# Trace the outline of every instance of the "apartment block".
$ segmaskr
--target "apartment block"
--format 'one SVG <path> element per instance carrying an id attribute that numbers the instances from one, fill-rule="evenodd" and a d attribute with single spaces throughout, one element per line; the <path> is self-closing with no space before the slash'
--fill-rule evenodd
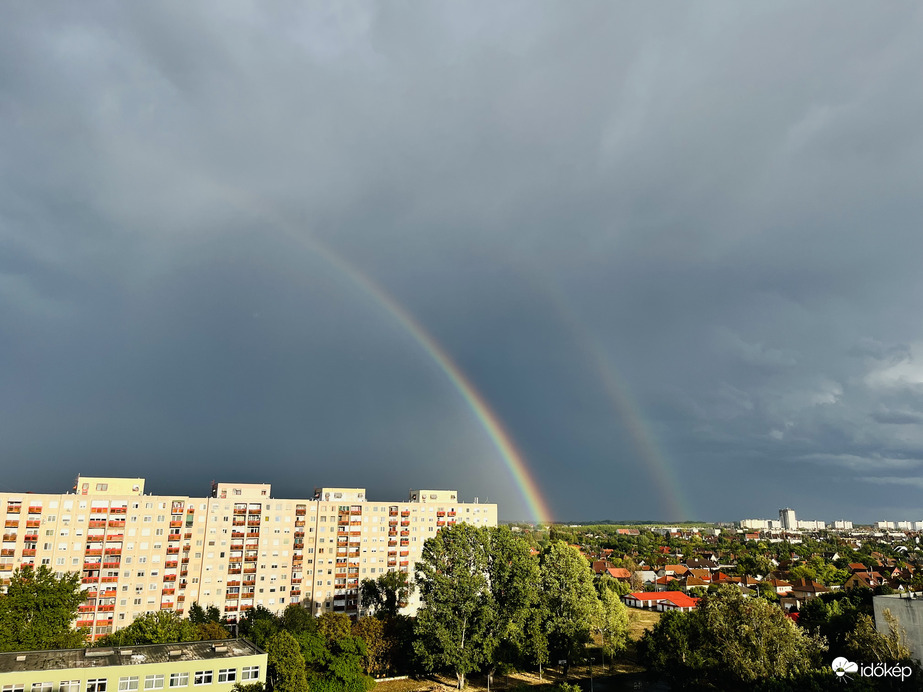
<path id="1" fill-rule="evenodd" d="M 403 571 L 412 576 L 425 540 L 442 528 L 462 521 L 477 526 L 497 525 L 497 505 L 458 501 L 455 490 L 412 490 L 406 502 L 369 501 L 364 488 L 318 488 L 311 499 L 274 499 L 269 484 L 214 483 L 209 497 L 145 495 L 145 479 L 78 477 L 71 494 L 0 494 L 0 507 L 6 510 L 0 561 L 0 583 L 7 584 L 14 568 L 24 565 L 46 565 L 57 572 L 79 572 L 88 600 L 81 606 L 77 625 L 90 628 L 95 639 L 127 625 L 141 613 L 163 610 L 185 613 L 194 601 L 205 607 L 216 606 L 232 621 L 258 604 L 279 613 L 291 603 L 300 603 L 316 614 L 329 611 L 359 615 L 359 582 L 389 571 Z M 407 608 L 413 613 L 419 604 L 415 594 Z"/>

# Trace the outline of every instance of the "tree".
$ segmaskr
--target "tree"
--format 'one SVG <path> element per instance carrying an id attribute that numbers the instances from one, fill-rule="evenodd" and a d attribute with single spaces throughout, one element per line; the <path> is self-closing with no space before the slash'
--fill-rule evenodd
<path id="1" fill-rule="evenodd" d="M 590 565 L 577 549 L 559 541 L 550 544 L 541 555 L 541 590 L 547 616 L 545 627 L 552 660 L 564 660 L 564 674 L 566 678 L 571 665 L 582 658 L 585 644 L 590 640 L 591 633 L 598 625 L 601 614 L 601 606 L 593 584 L 593 575 Z"/>
<path id="2" fill-rule="evenodd" d="M 878 662 L 893 663 L 908 661 L 911 657 L 911 653 L 906 644 L 906 634 L 888 608 L 883 613 L 889 629 L 888 635 L 877 631 L 873 618 L 867 614 L 863 614 L 858 617 L 855 628 L 846 635 L 845 640 L 847 653 L 851 656 L 850 660 L 870 660 Z"/>
<path id="3" fill-rule="evenodd" d="M 280 631 L 282 624 L 281 619 L 263 605 L 248 610 L 238 623 L 238 628 L 240 636 L 247 638 L 261 648 L 265 649 L 272 637 Z"/>
<path id="4" fill-rule="evenodd" d="M 280 631 L 272 636 L 266 647 L 268 658 L 268 680 L 274 692 L 307 692 L 308 688 L 305 670 L 305 662 L 297 641 L 288 632 Z"/>
<path id="5" fill-rule="evenodd" d="M 601 605 L 601 615 L 599 628 L 602 639 L 604 653 L 611 658 L 626 648 L 629 640 L 629 618 L 627 609 L 615 591 L 606 589 L 600 599 Z"/>
<path id="6" fill-rule="evenodd" d="M 361 605 L 377 617 L 384 618 L 397 616 L 401 608 L 406 606 L 408 600 L 413 591 L 413 585 L 409 583 L 407 573 L 400 571 L 389 571 L 373 580 L 369 579 L 363 580 L 360 587 L 361 595 Z"/>
<path id="7" fill-rule="evenodd" d="M 139 616 L 128 626 L 111 634 L 99 640 L 98 645 L 103 646 L 124 646 L 196 641 L 200 639 L 198 627 L 191 622 L 173 611 L 159 611 L 152 613 L 146 613 Z"/>
<path id="8" fill-rule="evenodd" d="M 365 643 L 364 669 L 369 675 L 376 676 L 380 675 L 387 670 L 389 663 L 389 650 L 384 621 L 376 617 L 363 617 L 353 624 L 352 629 L 353 635 L 362 639 Z"/>
<path id="9" fill-rule="evenodd" d="M 203 609 L 200 604 L 196 601 L 189 607 L 188 617 L 190 621 L 197 625 L 204 624 L 221 622 L 221 612 L 217 606 L 210 605 Z"/>
<path id="10" fill-rule="evenodd" d="M 792 686 L 812 675 L 820 663 L 820 655 L 827 649 L 823 639 L 807 633 L 796 625 L 777 607 L 760 598 L 744 598 L 736 587 L 721 586 L 717 592 L 706 595 L 691 613 L 665 613 L 658 624 L 642 638 L 639 650 L 650 669 L 678 683 L 721 689 L 739 689 L 763 682 Z"/>
<path id="11" fill-rule="evenodd" d="M 464 523 L 442 529 L 436 536 L 427 540 L 416 568 L 416 582 L 420 591 L 421 605 L 416 619 L 414 650 L 425 668 L 443 667 L 451 669 L 456 676 L 459 689 L 463 689 L 469 673 L 479 669 L 486 659 L 487 638 L 486 625 L 490 600 L 488 576 L 488 542 L 485 530 Z"/>
<path id="12" fill-rule="evenodd" d="M 87 629 L 73 630 L 71 626 L 77 615 L 79 605 L 85 601 L 85 595 L 80 586 L 79 573 L 68 573 L 59 578 L 47 566 L 40 566 L 38 570 L 26 566 L 13 572 L 6 594 L 0 594 L 0 651 L 32 650 L 58 648 L 75 648 L 83 645 L 87 634 Z"/>
<path id="13" fill-rule="evenodd" d="M 489 686 L 498 667 L 512 664 L 523 657 L 526 639 L 526 624 L 531 617 L 539 598 L 539 568 L 525 541 L 512 533 L 508 526 L 487 528 L 487 552 L 488 604 L 486 610 L 487 616 L 485 624 L 485 653 Z"/>

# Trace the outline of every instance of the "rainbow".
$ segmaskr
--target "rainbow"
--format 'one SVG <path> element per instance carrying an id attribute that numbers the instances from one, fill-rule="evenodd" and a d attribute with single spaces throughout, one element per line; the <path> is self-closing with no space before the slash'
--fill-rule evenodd
<path id="1" fill-rule="evenodd" d="M 533 518 L 538 523 L 549 525 L 553 522 L 551 511 L 524 457 L 496 414 L 482 395 L 440 344 L 408 310 L 378 284 L 339 254 L 315 237 L 306 235 L 261 207 L 252 196 L 243 191 L 209 180 L 213 188 L 221 193 L 230 205 L 247 210 L 259 218 L 269 221 L 292 241 L 308 248 L 349 279 L 397 321 L 440 369 L 463 399 L 499 453 Z"/>
<path id="2" fill-rule="evenodd" d="M 660 491 L 662 501 L 671 521 L 692 519 L 695 515 L 692 507 L 686 500 L 677 480 L 679 477 L 642 416 L 640 407 L 631 396 L 629 387 L 607 355 L 598 339 L 585 325 L 568 302 L 560 288 L 549 279 L 535 280 L 536 274 L 532 272 L 531 277 L 544 291 L 561 319 L 567 323 L 597 374 L 618 418 L 622 421 L 631 438 L 632 444 L 645 464 L 655 485 Z"/>
<path id="3" fill-rule="evenodd" d="M 349 278 L 395 319 L 439 367 L 462 397 L 493 443 L 508 469 L 534 519 L 539 523 L 552 524 L 552 514 L 523 456 L 498 417 L 481 394 L 445 350 L 414 316 L 379 285 L 338 254 L 315 238 L 306 239 L 298 235 L 290 235 L 295 241 L 309 245 L 315 252 Z"/>

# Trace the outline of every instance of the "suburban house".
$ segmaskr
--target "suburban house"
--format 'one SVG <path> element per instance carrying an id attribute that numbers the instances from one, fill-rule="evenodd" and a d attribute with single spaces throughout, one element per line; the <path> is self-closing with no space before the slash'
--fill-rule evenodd
<path id="1" fill-rule="evenodd" d="M 671 610 L 677 610 L 683 612 L 690 612 L 696 605 L 699 599 L 691 598 L 682 592 L 674 591 L 664 591 L 655 593 L 639 592 L 631 593 L 624 597 L 625 604 L 630 607 L 648 609 L 663 612 Z"/>

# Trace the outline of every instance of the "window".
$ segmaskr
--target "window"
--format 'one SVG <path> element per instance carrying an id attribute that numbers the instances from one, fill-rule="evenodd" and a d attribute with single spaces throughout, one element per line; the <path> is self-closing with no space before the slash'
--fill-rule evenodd
<path id="1" fill-rule="evenodd" d="M 182 673 L 171 673 L 169 683 L 171 688 L 178 687 L 184 687 L 188 686 L 189 682 L 189 672 L 184 672 Z"/>
<path id="2" fill-rule="evenodd" d="M 144 690 L 158 689 L 164 689 L 164 674 L 156 674 L 154 675 L 147 675 L 145 679 Z"/>
<path id="3" fill-rule="evenodd" d="M 237 671 L 235 667 L 231 669 L 223 669 L 219 670 L 218 675 L 218 683 L 231 682 L 236 682 Z"/>
<path id="4" fill-rule="evenodd" d="M 107 679 L 88 679 L 87 681 L 86 692 L 106 692 L 107 688 Z"/>
<path id="5" fill-rule="evenodd" d="M 70 681 L 61 681 L 59 688 L 59 692 L 78 692 L 80 687 L 80 680 L 72 680 Z"/>
<path id="6" fill-rule="evenodd" d="M 138 691 L 139 687 L 139 676 L 132 676 L 130 677 L 122 677 L 119 679 L 118 692 Z"/>
<path id="7" fill-rule="evenodd" d="M 259 676 L 259 666 L 246 666 L 242 668 L 242 672 L 241 679 L 244 681 L 253 680 L 257 680 Z"/>
<path id="8" fill-rule="evenodd" d="M 40 683 L 32 683 L 32 692 L 52 692 L 54 687 L 53 682 L 44 682 Z"/>
<path id="9" fill-rule="evenodd" d="M 198 685 L 211 684 L 213 676 L 213 671 L 199 671 L 194 673 L 194 685 Z"/>
<path id="10" fill-rule="evenodd" d="M 24 684 L 19 684 L 17 685 L 4 685 L 2 688 L 3 692 L 24 692 Z"/>

